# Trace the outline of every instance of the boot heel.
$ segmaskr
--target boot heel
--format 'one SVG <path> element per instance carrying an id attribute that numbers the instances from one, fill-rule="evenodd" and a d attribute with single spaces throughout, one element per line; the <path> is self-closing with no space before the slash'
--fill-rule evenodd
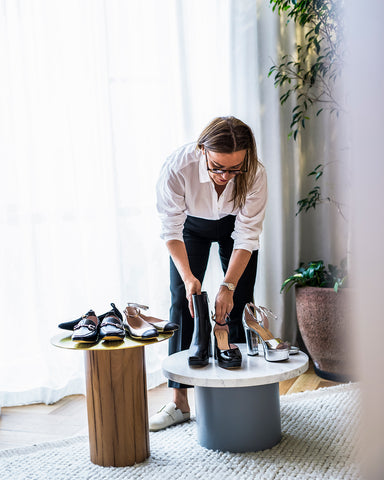
<path id="1" fill-rule="evenodd" d="M 211 358 L 213 356 L 212 347 L 212 343 L 211 338 L 209 338 L 208 351 L 208 356 Z"/>

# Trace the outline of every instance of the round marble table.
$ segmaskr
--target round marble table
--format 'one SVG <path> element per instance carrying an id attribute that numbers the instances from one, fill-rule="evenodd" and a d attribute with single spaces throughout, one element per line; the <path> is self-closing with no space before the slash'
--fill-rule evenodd
<path id="1" fill-rule="evenodd" d="M 233 452 L 259 451 L 270 448 L 279 442 L 281 437 L 279 382 L 298 376 L 308 370 L 308 356 L 302 352 L 290 356 L 289 360 L 281 362 L 267 362 L 262 355 L 247 356 L 245 344 L 239 344 L 243 359 L 241 369 L 221 369 L 214 359 L 210 358 L 208 366 L 202 367 L 189 367 L 188 362 L 188 350 L 182 351 L 167 357 L 163 363 L 163 372 L 166 377 L 174 381 L 195 386 L 195 400 L 198 440 L 200 445 L 210 449 Z"/>
<path id="2" fill-rule="evenodd" d="M 155 339 L 144 341 L 134 340 L 126 336 L 123 341 L 102 341 L 92 344 L 72 342 L 70 333 L 66 331 L 55 336 L 51 339 L 51 343 L 58 347 L 85 352 L 86 393 L 90 451 L 90 458 L 93 463 L 103 466 L 113 466 L 117 467 L 128 466 L 144 461 L 150 455 L 148 419 L 146 377 L 144 347 L 170 338 L 173 333 L 161 334 Z"/>

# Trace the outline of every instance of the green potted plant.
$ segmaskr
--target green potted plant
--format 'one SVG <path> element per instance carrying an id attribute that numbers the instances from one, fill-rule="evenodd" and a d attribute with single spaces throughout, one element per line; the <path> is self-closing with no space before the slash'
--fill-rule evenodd
<path id="1" fill-rule="evenodd" d="M 351 315 L 351 292 L 350 288 L 344 288 L 347 274 L 346 269 L 346 260 L 344 259 L 339 267 L 334 265 L 325 266 L 322 260 L 303 264 L 289 277 L 282 283 L 281 292 L 295 286 L 297 320 L 300 333 L 307 350 L 313 360 L 315 371 L 320 377 L 336 381 L 348 381 L 352 375 L 348 333 Z"/>
<path id="2" fill-rule="evenodd" d="M 288 291 L 293 285 L 298 286 L 306 286 L 326 288 L 332 288 L 337 293 L 339 289 L 344 283 L 347 277 L 346 262 L 346 258 L 341 261 L 340 267 L 329 264 L 327 269 L 322 260 L 314 261 L 307 264 L 301 263 L 299 268 L 295 272 L 282 283 L 281 292 L 286 289 Z"/>
<path id="3" fill-rule="evenodd" d="M 274 76 L 274 85 L 281 90 L 280 104 L 291 104 L 292 114 L 288 137 L 297 140 L 305 128 L 311 114 L 316 117 L 327 111 L 337 117 L 343 109 L 334 88 L 343 65 L 343 29 L 339 10 L 343 3 L 337 0 L 270 0 L 273 10 L 285 17 L 287 22 L 295 22 L 297 43 L 294 54 L 286 54 L 270 68 L 269 76 Z M 325 264 L 323 260 L 311 261 L 306 264 L 302 263 L 282 284 L 281 291 L 286 291 L 295 286 L 297 320 L 300 333 L 306 348 L 314 363 L 316 373 L 321 377 L 333 380 L 344 380 L 350 378 L 351 374 L 348 337 L 350 313 L 350 289 L 346 288 L 347 260 L 343 259 L 339 266 Z M 342 218 L 346 220 L 342 204 L 329 196 L 323 196 L 318 180 L 324 175 L 325 165 L 319 164 L 307 175 L 315 180 L 315 185 L 304 198 L 298 201 L 298 210 L 296 215 L 314 209 L 320 204 L 326 202 L 336 207 Z"/>

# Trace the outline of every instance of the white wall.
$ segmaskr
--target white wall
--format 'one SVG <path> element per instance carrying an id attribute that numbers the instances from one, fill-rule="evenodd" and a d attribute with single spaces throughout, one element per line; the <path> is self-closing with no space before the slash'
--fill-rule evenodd
<path id="1" fill-rule="evenodd" d="M 356 353 L 356 363 L 363 386 L 362 438 L 363 442 L 363 470 L 365 478 L 376 480 L 384 478 L 384 410 L 383 406 L 384 388 L 383 376 L 384 368 L 384 309 L 382 288 L 384 261 L 383 249 L 384 229 L 383 213 L 384 197 L 383 124 L 384 100 L 383 85 L 384 66 L 383 43 L 383 32 L 384 4 L 379 0 L 368 0 L 364 2 L 353 0 L 348 5 L 346 16 L 346 29 L 349 58 L 347 84 L 350 96 L 350 121 L 349 125 L 351 138 L 353 167 L 353 195 L 354 235 L 353 250 L 356 297 L 355 321 L 358 346 Z"/>

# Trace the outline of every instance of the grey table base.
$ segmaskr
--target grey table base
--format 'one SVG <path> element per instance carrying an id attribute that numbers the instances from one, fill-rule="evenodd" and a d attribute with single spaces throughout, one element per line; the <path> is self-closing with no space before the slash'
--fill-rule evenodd
<path id="1" fill-rule="evenodd" d="M 195 399 L 198 443 L 208 449 L 238 453 L 264 450 L 272 447 L 280 441 L 281 437 L 279 382 L 293 378 L 305 372 L 308 367 L 308 356 L 302 352 L 291 356 L 288 361 L 278 362 L 268 362 L 261 356 L 247 356 L 246 344 L 238 344 L 242 354 L 242 366 L 238 369 L 221 369 L 214 359 L 210 358 L 207 367 L 188 367 L 188 350 L 176 353 L 163 360 L 163 373 L 169 379 L 195 387 Z"/>
<path id="2" fill-rule="evenodd" d="M 272 447 L 280 441 L 281 433 L 279 383 L 238 388 L 195 387 L 195 398 L 198 442 L 202 446 L 209 449 L 238 453 L 264 450 Z"/>

